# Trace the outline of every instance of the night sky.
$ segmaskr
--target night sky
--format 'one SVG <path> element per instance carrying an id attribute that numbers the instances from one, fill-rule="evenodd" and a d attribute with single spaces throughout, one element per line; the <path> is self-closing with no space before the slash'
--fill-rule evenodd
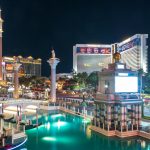
<path id="1" fill-rule="evenodd" d="M 72 70 L 73 58 L 72 53 L 73 49 L 73 45 L 78 44 L 94 44 L 109 44 L 115 42 L 119 42 L 137 33 L 143 33 L 150 34 L 150 4 L 149 0 L 91 0 L 22 0 L 0 0 L 0 4 L 2 11 L 2 17 L 4 21 L 3 30 L 4 30 L 3 37 L 3 56 L 23 55 L 21 56 L 25 57 L 30 55 L 36 58 L 41 58 L 43 63 L 42 68 L 42 75 L 49 76 L 50 68 L 47 61 L 50 56 L 51 47 L 55 48 L 56 55 L 61 61 L 58 66 L 57 72 L 71 72 Z"/>

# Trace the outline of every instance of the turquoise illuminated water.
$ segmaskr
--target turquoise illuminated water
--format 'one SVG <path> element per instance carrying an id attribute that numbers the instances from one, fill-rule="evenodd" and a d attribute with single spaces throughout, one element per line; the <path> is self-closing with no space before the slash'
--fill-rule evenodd
<path id="1" fill-rule="evenodd" d="M 26 150 L 24 149 L 31 150 L 150 150 L 150 141 L 138 137 L 121 139 L 116 137 L 113 137 L 109 138 L 100 134 L 94 133 L 96 132 L 91 132 L 89 128 L 90 124 L 89 120 L 85 120 L 77 116 L 74 116 L 69 114 L 59 113 L 60 114 L 50 115 L 46 116 L 42 118 L 43 124 L 43 125 L 35 129 L 31 129 L 26 132 L 28 136 L 28 140 L 25 145 L 21 148 L 18 149 L 21 150 Z"/>

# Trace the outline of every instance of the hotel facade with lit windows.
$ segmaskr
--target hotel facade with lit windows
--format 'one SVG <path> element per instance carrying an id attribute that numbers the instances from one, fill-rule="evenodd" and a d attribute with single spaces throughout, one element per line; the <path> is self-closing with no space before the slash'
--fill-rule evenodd
<path id="1" fill-rule="evenodd" d="M 115 44 L 117 44 L 117 50 L 121 55 L 121 62 L 126 64 L 126 67 L 135 71 L 139 69 L 143 69 L 144 73 L 148 71 L 147 51 L 148 48 L 147 43 L 148 34 L 135 34 L 135 35 L 119 43 L 112 44 L 86 44 L 77 44 L 74 46 L 73 47 L 73 67 L 74 71 L 78 73 L 85 72 L 90 73 L 94 71 L 101 71 L 103 67 L 104 68 L 108 68 L 107 67 L 109 63 L 113 63 L 113 54 L 115 53 L 114 48 L 113 48 Z"/>
<path id="2" fill-rule="evenodd" d="M 2 62 L 3 70 L 3 78 L 8 81 L 12 81 L 13 79 L 14 67 L 13 67 L 15 62 L 16 62 L 17 59 L 17 62 L 21 64 L 19 71 L 19 76 L 41 76 L 41 60 L 40 58 L 36 59 L 34 59 L 34 58 L 30 56 L 26 58 L 24 58 L 21 56 L 14 56 L 12 57 L 3 57 L 3 64 Z"/>

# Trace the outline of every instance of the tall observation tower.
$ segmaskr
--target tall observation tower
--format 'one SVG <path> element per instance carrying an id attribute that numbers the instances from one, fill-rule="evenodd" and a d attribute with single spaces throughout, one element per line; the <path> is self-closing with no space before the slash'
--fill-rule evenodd
<path id="1" fill-rule="evenodd" d="M 2 69 L 2 31 L 3 33 L 2 27 L 3 21 L 1 17 L 1 8 L 0 10 L 0 80 L 3 80 Z"/>

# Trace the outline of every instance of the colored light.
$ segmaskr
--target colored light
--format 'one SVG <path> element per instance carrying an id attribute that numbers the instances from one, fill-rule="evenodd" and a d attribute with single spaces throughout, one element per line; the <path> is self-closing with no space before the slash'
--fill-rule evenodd
<path id="1" fill-rule="evenodd" d="M 46 126 L 46 127 L 49 131 L 50 127 L 50 123 L 48 122 Z"/>
<path id="2" fill-rule="evenodd" d="M 90 119 L 83 119 L 82 122 L 85 123 L 90 123 L 91 122 Z"/>
<path id="3" fill-rule="evenodd" d="M 88 125 L 86 129 L 86 134 L 88 139 L 89 138 L 90 140 L 91 136 L 91 131 L 90 127 L 92 127 Z"/>
<path id="4" fill-rule="evenodd" d="M 62 136 L 64 137 L 58 137 L 58 142 L 60 143 L 69 144 L 70 143 L 75 144 L 77 140 L 76 138 L 72 137 Z"/>
<path id="5" fill-rule="evenodd" d="M 54 137 L 43 137 L 42 139 L 45 141 L 56 141 L 56 138 Z"/>
<path id="6" fill-rule="evenodd" d="M 48 117 L 46 115 L 45 120 L 48 121 Z"/>
<path id="7" fill-rule="evenodd" d="M 67 122 L 61 121 L 57 121 L 59 122 L 55 122 L 53 125 L 54 127 L 58 127 L 58 129 L 63 126 L 67 126 Z"/>
<path id="8" fill-rule="evenodd" d="M 12 148 L 11 148 L 7 150 L 12 150 L 17 148 L 23 145 L 27 140 L 27 137 L 22 143 Z"/>
<path id="9" fill-rule="evenodd" d="M 57 114 L 50 116 L 53 118 L 57 118 L 63 116 L 62 114 Z"/>
<path id="10" fill-rule="evenodd" d="M 146 142 L 143 140 L 141 143 L 141 147 L 144 148 L 146 147 Z"/>

